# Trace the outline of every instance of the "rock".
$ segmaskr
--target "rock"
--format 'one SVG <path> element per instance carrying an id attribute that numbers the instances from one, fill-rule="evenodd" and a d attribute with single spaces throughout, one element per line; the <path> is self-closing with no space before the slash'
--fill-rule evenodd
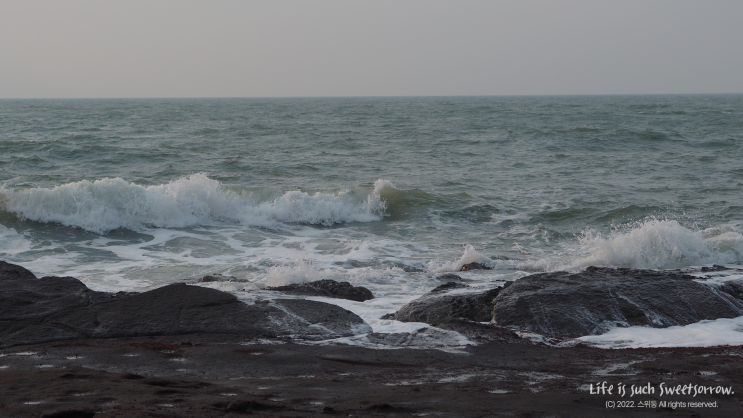
<path id="1" fill-rule="evenodd" d="M 509 257 L 497 255 L 493 255 L 495 256 L 491 256 L 490 259 L 495 260 L 512 260 Z"/>
<path id="2" fill-rule="evenodd" d="M 7 279 L 36 279 L 36 277 L 33 273 L 26 269 L 20 266 L 12 264 L 2 261 L 0 261 L 0 280 Z"/>
<path id="3" fill-rule="evenodd" d="M 445 291 L 462 288 L 468 288 L 469 286 L 465 284 L 451 281 L 444 284 L 438 286 L 429 292 L 431 293 L 435 293 Z"/>
<path id="4" fill-rule="evenodd" d="M 0 261 L 0 321 L 33 320 L 39 321 L 56 312 L 85 306 L 119 297 L 125 294 L 124 292 L 114 294 L 92 291 L 76 278 L 70 277 L 44 277 L 39 279 L 23 267 Z"/>
<path id="5" fill-rule="evenodd" d="M 278 405 L 270 405 L 261 403 L 254 401 L 239 401 L 237 402 L 233 402 L 229 404 L 226 409 L 229 412 L 238 412 L 251 414 L 254 411 L 262 411 L 279 410 L 285 407 Z"/>
<path id="6" fill-rule="evenodd" d="M 212 275 L 207 275 L 202 277 L 197 281 L 200 282 L 236 282 L 245 283 L 249 281 L 245 279 L 239 279 L 233 276 L 224 276 L 220 274 L 214 274 Z"/>
<path id="7" fill-rule="evenodd" d="M 287 285 L 286 286 L 270 287 L 265 288 L 265 290 L 278 291 L 284 292 L 289 294 L 309 296 L 320 296 L 334 298 L 346 299 L 361 302 L 375 298 L 371 291 L 364 287 L 358 286 L 353 286 L 348 282 L 339 282 L 332 280 L 326 279 L 313 282 Z"/>
<path id="8" fill-rule="evenodd" d="M 590 267 L 579 273 L 560 272 L 537 274 L 521 278 L 500 293 L 496 299 L 493 314 L 494 322 L 502 326 L 516 326 L 522 329 L 547 336 L 572 338 L 587 335 L 599 335 L 617 326 L 627 327 L 637 325 L 661 328 L 676 325 L 686 325 L 700 321 L 743 316 L 743 282 L 729 281 L 722 284 L 713 282 L 701 283 L 691 276 L 668 271 L 662 271 Z"/>
<path id="9" fill-rule="evenodd" d="M 523 339 L 513 331 L 504 327 L 501 327 L 491 323 L 485 324 L 477 322 L 458 319 L 436 325 L 439 329 L 454 331 L 466 337 L 471 341 L 480 343 L 497 341 L 512 344 L 530 344 L 528 340 Z"/>
<path id="10" fill-rule="evenodd" d="M 427 294 L 405 305 L 393 315 L 395 319 L 404 322 L 423 322 L 433 325 L 444 323 L 460 318 L 478 322 L 484 322 L 491 321 L 494 298 L 499 294 L 501 288 L 492 289 L 482 292 L 458 293 L 452 294 L 451 290 L 459 290 L 470 286 L 453 282 L 449 282 L 436 288 Z"/>
<path id="11" fill-rule="evenodd" d="M 730 269 L 724 266 L 715 264 L 716 265 L 714 265 L 710 267 L 705 266 L 701 268 L 701 272 L 713 272 L 730 270 Z"/>
<path id="12" fill-rule="evenodd" d="M 273 301 L 279 309 L 290 314 L 284 321 L 289 326 L 284 332 L 288 335 L 301 337 L 305 339 L 323 339 L 371 333 L 372 329 L 365 321 L 352 312 L 335 305 L 321 302 L 297 299 L 280 299 Z M 290 324 L 291 319 L 300 321 L 296 324 Z"/>
<path id="13" fill-rule="evenodd" d="M 493 268 L 485 265 L 475 262 L 463 265 L 461 271 L 478 270 L 488 270 Z"/>
<path id="14" fill-rule="evenodd" d="M 451 273 L 447 273 L 437 276 L 436 279 L 439 280 L 448 282 L 455 281 L 463 281 L 463 279 L 458 275 Z"/>
<path id="15" fill-rule="evenodd" d="M 3 267 L 2 286 L 0 290 L 0 346 L 5 346 L 84 338 L 108 338 L 197 334 L 233 334 L 247 338 L 278 337 L 290 337 L 317 340 L 347 336 L 371 332 L 371 327 L 355 314 L 338 306 L 320 302 L 284 299 L 250 305 L 240 301 L 233 295 L 213 289 L 179 283 L 166 286 L 146 292 L 130 294 L 111 294 L 92 291 L 78 280 L 70 277 L 47 277 L 40 279 L 31 278 L 21 270 Z"/>

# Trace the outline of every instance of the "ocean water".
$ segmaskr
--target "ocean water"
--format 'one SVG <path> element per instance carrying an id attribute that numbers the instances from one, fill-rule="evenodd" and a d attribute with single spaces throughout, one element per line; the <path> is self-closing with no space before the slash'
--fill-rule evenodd
<path id="1" fill-rule="evenodd" d="M 364 303 L 324 299 L 357 312 L 379 332 L 420 329 L 423 325 L 377 320 L 440 283 L 435 276 L 474 261 L 490 264 L 494 270 L 463 272 L 462 277 L 475 287 L 488 288 L 541 271 L 580 270 L 588 265 L 664 269 L 717 264 L 743 264 L 743 95 L 526 97 L 86 100 L 0 100 L 0 259 L 25 266 L 38 275 L 72 275 L 98 291 L 144 290 L 176 281 L 194 281 L 204 275 L 218 273 L 248 280 L 244 283 L 208 283 L 243 298 L 266 297 L 264 286 L 331 278 L 369 287 L 378 298 Z M 694 344 L 692 336 L 679 344 Z"/>

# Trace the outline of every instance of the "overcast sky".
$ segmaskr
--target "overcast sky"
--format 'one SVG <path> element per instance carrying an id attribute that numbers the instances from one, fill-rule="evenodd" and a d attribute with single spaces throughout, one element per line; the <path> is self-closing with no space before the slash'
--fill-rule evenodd
<path id="1" fill-rule="evenodd" d="M 743 93 L 743 1 L 737 0 L 507 1 L 360 0 L 244 1 L 137 0 L 115 1 L 0 1 L 0 98 L 176 97 L 368 96 L 713 93 Z"/>

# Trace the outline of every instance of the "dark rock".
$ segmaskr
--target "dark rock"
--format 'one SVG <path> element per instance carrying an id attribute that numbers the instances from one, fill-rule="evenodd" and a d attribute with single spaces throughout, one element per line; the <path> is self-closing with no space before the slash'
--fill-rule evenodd
<path id="1" fill-rule="evenodd" d="M 339 282 L 332 280 L 326 279 L 313 282 L 274 287 L 267 287 L 266 290 L 279 291 L 291 294 L 309 296 L 319 296 L 346 299 L 361 302 L 375 298 L 371 291 L 364 287 L 358 286 L 353 286 L 348 282 Z"/>
<path id="2" fill-rule="evenodd" d="M 212 289 L 182 284 L 173 284 L 143 293 L 125 294 L 110 294 L 92 291 L 78 280 L 70 277 L 47 277 L 40 279 L 31 278 L 27 275 L 14 273 L 22 270 L 5 268 L 12 273 L 4 277 L 0 289 L 0 346 L 5 346 L 84 338 L 107 338 L 201 334 L 233 334 L 247 338 L 278 337 L 293 337 L 316 340 L 341 337 L 371 332 L 371 328 L 360 317 L 338 306 L 319 302 L 300 300 L 278 300 L 268 303 L 245 304 L 230 294 Z"/>
<path id="3" fill-rule="evenodd" d="M 386 403 L 382 404 L 376 404 L 369 406 L 369 410 L 378 412 L 389 413 L 400 413 L 411 412 L 410 408 L 400 407 L 396 407 Z"/>
<path id="4" fill-rule="evenodd" d="M 490 259 L 495 260 L 510 260 L 510 258 L 505 256 L 493 255 L 495 256 L 491 256 Z"/>
<path id="5" fill-rule="evenodd" d="M 233 276 L 224 276 L 220 274 L 215 274 L 213 275 L 207 275 L 200 278 L 197 282 L 236 282 L 245 283 L 249 281 L 245 279 L 239 279 Z"/>
<path id="6" fill-rule="evenodd" d="M 485 265 L 475 262 L 463 265 L 461 271 L 478 270 L 488 270 L 493 268 Z"/>
<path id="7" fill-rule="evenodd" d="M 711 267 L 709 267 L 705 266 L 701 268 L 701 272 L 714 272 L 721 271 L 730 270 L 730 269 L 724 266 L 715 264 Z"/>
<path id="8" fill-rule="evenodd" d="M 40 320 L 56 312 L 84 306 L 107 299 L 107 294 L 96 292 L 89 289 L 80 281 L 71 277 L 45 277 L 40 279 L 15 276 L 15 278 L 3 278 L 0 290 L 0 321 L 25 320 Z"/>
<path id="9" fill-rule="evenodd" d="M 36 279 L 36 277 L 33 273 L 26 269 L 20 266 L 12 264 L 2 261 L 0 261 L 0 280 L 7 279 Z"/>
<path id="10" fill-rule="evenodd" d="M 530 344 L 530 341 L 523 339 L 513 331 L 507 328 L 495 325 L 491 323 L 485 324 L 478 322 L 457 319 L 436 325 L 438 328 L 446 330 L 455 331 L 463 335 L 472 341 L 480 343 L 489 342 L 500 342 L 512 344 Z"/>
<path id="11" fill-rule="evenodd" d="M 491 321 L 494 298 L 499 294 L 500 288 L 492 289 L 482 292 L 458 294 L 452 294 L 441 288 L 447 286 L 451 289 L 461 289 L 469 286 L 450 282 L 437 288 L 425 295 L 407 304 L 395 313 L 395 319 L 404 322 L 423 322 L 434 325 L 460 318 L 478 322 Z"/>
<path id="12" fill-rule="evenodd" d="M 261 403 L 254 401 L 239 401 L 228 404 L 227 411 L 232 412 L 241 412 L 250 413 L 254 411 L 259 411 L 276 410 L 283 409 L 283 406 L 277 405 L 270 405 Z"/>
<path id="13" fill-rule="evenodd" d="M 352 312 L 335 305 L 314 301 L 295 299 L 278 299 L 274 301 L 276 307 L 289 314 L 283 321 L 289 326 L 284 329 L 285 334 L 301 337 L 307 339 L 330 338 L 334 336 L 349 336 L 369 333 L 373 331 L 365 321 Z M 297 324 L 292 324 L 291 320 L 298 320 Z"/>
<path id="14" fill-rule="evenodd" d="M 461 288 L 468 288 L 469 286 L 465 284 L 451 281 L 444 284 L 438 286 L 429 292 L 433 293 L 445 291 Z"/>
<path id="15" fill-rule="evenodd" d="M 60 411 L 49 414 L 43 415 L 42 418 L 92 418 L 97 414 L 93 411 L 73 410 L 63 410 L 65 411 Z"/>
<path id="16" fill-rule="evenodd" d="M 436 279 L 438 280 L 450 282 L 451 281 L 463 281 L 463 279 L 458 275 L 451 273 L 447 273 L 437 276 Z"/>
<path id="17" fill-rule="evenodd" d="M 548 336 L 563 337 L 575 337 L 601 334 L 617 326 L 630 326 L 639 325 L 659 328 L 721 318 L 731 318 L 743 315 L 743 282 L 699 283 L 695 277 L 668 271 L 661 271 L 588 267 L 585 271 L 578 273 L 561 272 L 537 274 L 520 278 L 496 297 L 493 320 L 500 326 L 516 326 L 522 329 Z"/>
<path id="18" fill-rule="evenodd" d="M 393 313 L 387 313 L 380 317 L 379 319 L 384 320 L 394 320 L 395 318 L 395 314 Z"/>

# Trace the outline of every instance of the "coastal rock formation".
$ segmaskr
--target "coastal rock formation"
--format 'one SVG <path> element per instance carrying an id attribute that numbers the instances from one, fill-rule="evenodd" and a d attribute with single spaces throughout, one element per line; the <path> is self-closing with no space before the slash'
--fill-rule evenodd
<path id="1" fill-rule="evenodd" d="M 231 334 L 249 338 L 276 337 L 292 337 L 317 340 L 371 332 L 371 328 L 359 317 L 351 312 L 337 306 L 320 302 L 282 299 L 249 305 L 240 301 L 233 295 L 212 289 L 182 284 L 172 284 L 146 292 L 129 294 L 111 294 L 92 291 L 77 279 L 69 277 L 47 277 L 39 279 L 22 267 L 0 262 L 0 346 L 4 346 L 83 338 L 108 338 L 165 335 L 210 334 Z"/>
<path id="2" fill-rule="evenodd" d="M 434 289 L 427 294 L 405 305 L 394 313 L 394 319 L 405 322 L 423 322 L 433 325 L 445 323 L 457 319 L 465 319 L 478 322 L 486 322 L 491 321 L 491 313 L 494 299 L 500 292 L 501 288 L 490 289 L 484 292 L 467 292 L 469 285 L 453 282 L 449 282 Z"/>
<path id="3" fill-rule="evenodd" d="M 489 270 L 493 268 L 487 265 L 475 262 L 471 262 L 473 263 L 464 264 L 461 269 L 460 271 L 481 270 Z"/>
<path id="4" fill-rule="evenodd" d="M 264 290 L 279 291 L 290 294 L 308 296 L 319 296 L 344 299 L 361 302 L 375 298 L 371 291 L 364 287 L 358 286 L 353 286 L 348 282 L 339 282 L 332 280 L 326 279 L 307 283 L 293 284 L 275 287 L 268 287 Z"/>
<path id="5" fill-rule="evenodd" d="M 202 277 L 197 281 L 202 283 L 211 282 L 231 282 L 246 283 L 249 281 L 245 279 L 239 279 L 233 276 L 224 276 L 220 274 L 215 274 L 211 275 L 207 275 Z"/>
<path id="6" fill-rule="evenodd" d="M 571 337 L 602 334 L 617 326 L 623 327 L 639 325 L 659 328 L 743 315 L 743 281 L 715 282 L 699 282 L 692 276 L 666 271 L 588 267 L 585 271 L 577 273 L 560 272 L 537 274 L 521 278 L 499 293 L 493 311 L 493 321 L 502 326 L 516 326 L 521 329 L 548 336 Z"/>
<path id="7" fill-rule="evenodd" d="M 460 282 L 464 280 L 458 275 L 451 273 L 446 273 L 435 277 L 438 281 L 439 280 L 446 282 L 458 281 Z"/>

